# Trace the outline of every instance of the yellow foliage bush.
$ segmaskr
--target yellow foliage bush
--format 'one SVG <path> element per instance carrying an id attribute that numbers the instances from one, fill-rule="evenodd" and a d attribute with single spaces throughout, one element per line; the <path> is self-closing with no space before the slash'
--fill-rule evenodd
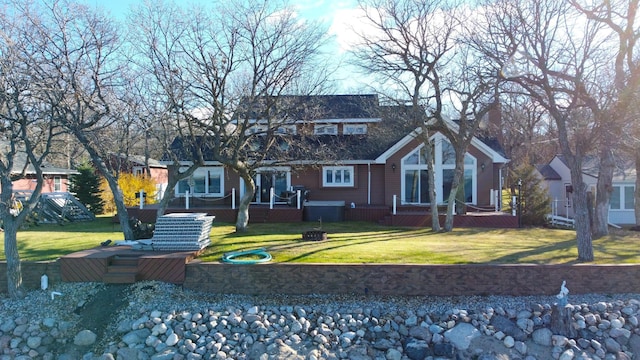
<path id="1" fill-rule="evenodd" d="M 139 176 L 131 174 L 121 174 L 118 180 L 118 184 L 123 194 L 125 206 L 138 206 L 140 201 L 136 195 L 142 190 L 146 193 L 145 204 L 152 204 L 156 202 L 156 183 L 150 176 Z M 105 203 L 105 212 L 115 212 L 116 210 L 113 195 L 105 179 L 103 177 L 100 187 L 102 191 L 102 198 Z"/>

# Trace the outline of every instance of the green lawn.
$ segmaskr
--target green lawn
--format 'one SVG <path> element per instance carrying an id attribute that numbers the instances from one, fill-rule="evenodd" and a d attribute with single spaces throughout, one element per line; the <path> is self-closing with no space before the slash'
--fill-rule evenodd
<path id="1" fill-rule="evenodd" d="M 325 223 L 322 229 L 328 233 L 329 239 L 324 241 L 302 241 L 301 233 L 312 229 L 318 224 L 310 223 L 276 224 L 252 224 L 246 233 L 236 234 L 233 224 L 215 223 L 211 234 L 212 244 L 199 259 L 206 261 L 218 261 L 225 252 L 253 249 L 263 247 L 270 252 L 275 262 L 324 263 L 421 263 L 425 264 L 518 263 L 551 264 L 573 263 L 577 257 L 575 235 L 573 231 L 538 228 L 524 229 L 492 229 L 468 228 L 456 229 L 450 233 L 434 233 L 427 229 L 385 227 L 373 223 L 357 222 Z M 52 225 L 39 225 L 18 232 L 19 251 L 22 260 L 36 261 L 53 259 L 68 253 L 97 246 L 106 239 L 119 240 L 124 239 L 117 224 L 111 224 L 111 217 L 102 217 L 93 222 L 72 224 L 64 226 Z M 615 230 L 610 236 L 594 241 L 596 263 L 640 263 L 640 233 Z M 3 242 L 0 246 L 0 258 L 4 258 L 4 247 Z"/>

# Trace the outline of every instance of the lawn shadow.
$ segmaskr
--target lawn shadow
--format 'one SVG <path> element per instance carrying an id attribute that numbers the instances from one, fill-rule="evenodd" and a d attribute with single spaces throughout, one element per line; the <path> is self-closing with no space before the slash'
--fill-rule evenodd
<path id="1" fill-rule="evenodd" d="M 513 253 L 497 258 L 489 263 L 504 264 L 509 264 L 530 263 L 542 265 L 553 264 L 575 264 L 579 263 L 578 259 L 562 262 L 556 260 L 566 258 L 566 255 L 559 254 L 557 257 L 545 257 L 544 261 L 528 260 L 523 260 L 529 257 L 540 255 L 553 251 L 571 251 L 575 249 L 576 243 L 576 239 L 571 239 L 549 245 L 538 247 L 534 249 L 527 250 Z"/>

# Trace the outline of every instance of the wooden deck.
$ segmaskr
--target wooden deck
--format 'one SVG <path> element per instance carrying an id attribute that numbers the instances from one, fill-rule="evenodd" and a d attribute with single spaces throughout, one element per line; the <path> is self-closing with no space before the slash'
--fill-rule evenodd
<path id="1" fill-rule="evenodd" d="M 59 259 L 61 278 L 64 282 L 94 282 L 117 283 L 134 283 L 141 280 L 155 280 L 178 284 L 182 284 L 185 278 L 186 264 L 197 257 L 198 252 L 190 251 L 182 252 L 148 251 L 134 250 L 129 246 L 108 246 L 94 248 L 77 252 L 63 256 Z"/>

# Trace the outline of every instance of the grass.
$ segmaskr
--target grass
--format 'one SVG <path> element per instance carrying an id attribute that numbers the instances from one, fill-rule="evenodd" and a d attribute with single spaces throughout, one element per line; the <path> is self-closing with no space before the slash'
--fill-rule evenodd
<path id="1" fill-rule="evenodd" d="M 315 224 L 305 223 L 279 224 L 252 224 L 246 233 L 235 233 L 234 224 L 215 223 L 211 233 L 212 244 L 199 259 L 203 261 L 219 261 L 225 252 L 245 250 L 264 247 L 270 252 L 275 262 L 318 263 L 403 263 L 426 264 L 473 264 L 484 263 L 507 264 L 512 263 L 551 264 L 575 263 L 577 251 L 574 231 L 540 228 L 514 229 L 495 229 L 461 228 L 449 233 L 434 233 L 427 229 L 387 227 L 371 223 L 359 222 L 342 222 L 338 223 L 325 223 L 322 230 L 327 231 L 329 239 L 324 241 L 303 241 L 301 235 L 304 231 L 311 230 Z M 65 226 L 51 225 L 39 225 L 18 232 L 19 252 L 22 260 L 31 261 L 53 260 L 65 254 L 97 246 L 106 239 L 121 240 L 123 236 L 118 225 L 111 222 L 111 217 L 100 217 L 95 222 L 70 224 Z M 615 230 L 608 236 L 594 241 L 595 263 L 640 263 L 639 233 Z M 4 259 L 4 246 L 3 241 L 0 245 L 0 259 Z"/>

